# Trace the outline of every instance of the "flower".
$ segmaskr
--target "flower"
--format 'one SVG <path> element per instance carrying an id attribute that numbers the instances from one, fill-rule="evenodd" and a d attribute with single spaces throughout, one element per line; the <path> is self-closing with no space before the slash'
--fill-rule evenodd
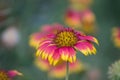
<path id="1" fill-rule="evenodd" d="M 21 76 L 23 74 L 21 73 L 16 70 L 4 71 L 6 70 L 0 70 L 0 80 L 12 80 L 15 76 L 20 75 Z"/>
<path id="2" fill-rule="evenodd" d="M 115 46 L 119 48 L 120 48 L 120 28 L 114 27 L 112 30 L 112 39 L 114 43 Z"/>
<path id="3" fill-rule="evenodd" d="M 39 37 L 40 36 L 43 34 L 45 35 L 39 39 L 39 44 L 36 45 L 37 49 L 36 56 L 41 56 L 43 60 L 44 59 L 48 59 L 50 63 L 51 64 L 55 65 L 57 64 L 59 60 L 67 61 L 71 62 L 71 63 L 76 61 L 76 50 L 78 50 L 86 56 L 93 54 L 96 54 L 96 49 L 93 44 L 92 42 L 94 42 L 98 44 L 98 42 L 96 38 L 92 36 L 87 36 L 81 32 L 79 31 L 77 31 L 71 28 L 66 28 L 61 25 L 57 24 L 53 25 L 51 25 L 51 28 L 47 30 L 49 31 L 44 31 L 41 33 L 39 33 Z"/>
<path id="4" fill-rule="evenodd" d="M 89 7 L 93 1 L 94 0 L 69 0 L 70 6 L 71 8 L 78 11 L 85 10 L 85 9 L 89 8 Z"/>
<path id="5" fill-rule="evenodd" d="M 37 59 L 36 57 L 34 62 L 35 66 L 43 71 L 49 71 L 51 67 L 51 65 L 50 65 L 48 60 L 42 59 L 39 57 Z"/>
<path id="6" fill-rule="evenodd" d="M 64 78 L 66 74 L 66 62 L 63 61 L 59 61 L 56 66 L 54 66 L 50 65 L 48 60 L 41 59 L 40 57 L 39 57 L 35 59 L 35 66 L 39 68 L 40 70 L 44 71 L 48 71 L 48 75 L 53 78 Z M 69 72 L 70 74 L 75 73 L 81 72 L 85 70 L 83 63 L 78 60 L 77 59 L 74 63 L 70 63 L 69 66 Z"/>
<path id="7" fill-rule="evenodd" d="M 82 22 L 83 26 L 81 30 L 86 33 L 90 34 L 91 33 L 95 33 L 97 29 L 96 25 L 95 24 L 95 16 L 92 11 L 89 10 L 88 12 L 84 13 L 84 15 L 82 19 Z"/>
<path id="8" fill-rule="evenodd" d="M 2 33 L 1 37 L 2 41 L 5 45 L 7 47 L 13 47 L 17 45 L 19 43 L 20 39 L 20 35 L 19 30 L 14 26 L 12 26 L 8 28 Z"/>
<path id="9" fill-rule="evenodd" d="M 82 18 L 81 20 L 83 14 L 85 14 L 81 12 L 81 13 L 72 9 L 68 9 L 65 15 L 65 23 L 69 26 L 75 28 L 79 28 L 77 27 L 81 28 L 82 24 L 82 20 L 81 22 Z"/>
<path id="10" fill-rule="evenodd" d="M 85 32 L 86 33 L 94 33 L 96 29 L 95 24 L 95 17 L 92 11 L 88 9 L 81 11 L 77 11 L 73 9 L 68 9 L 65 15 L 65 23 L 69 26 L 73 28 L 76 28 L 81 30 Z"/>
<path id="11" fill-rule="evenodd" d="M 120 80 L 120 60 L 117 61 L 110 66 L 108 72 L 108 76 L 110 80 Z"/>
<path id="12" fill-rule="evenodd" d="M 64 78 L 66 75 L 66 62 L 64 62 L 60 64 L 51 69 L 49 73 L 49 76 L 55 78 Z M 69 66 L 69 74 L 72 74 L 82 72 L 85 70 L 83 64 L 77 60 L 73 63 L 70 63 Z"/>
<path id="13" fill-rule="evenodd" d="M 101 73 L 100 69 L 95 68 L 93 69 L 88 70 L 87 74 L 86 78 L 87 76 L 87 80 L 100 80 L 101 74 Z"/>

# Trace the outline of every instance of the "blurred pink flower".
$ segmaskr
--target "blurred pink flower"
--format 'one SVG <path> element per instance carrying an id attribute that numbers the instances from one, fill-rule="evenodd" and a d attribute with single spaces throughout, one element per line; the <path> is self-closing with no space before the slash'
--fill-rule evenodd
<path id="1" fill-rule="evenodd" d="M 46 59 L 47 60 L 43 59 L 40 59 L 42 58 L 38 57 L 34 59 L 36 60 L 34 61 L 36 68 L 37 66 L 40 70 L 45 71 L 49 71 L 51 69 L 51 65 L 50 65 L 48 60 Z"/>
<path id="2" fill-rule="evenodd" d="M 49 75 L 50 77 L 59 78 L 64 78 L 66 75 L 66 62 L 64 62 L 54 67 L 49 71 Z M 83 64 L 77 60 L 73 63 L 70 63 L 69 66 L 69 74 L 72 74 L 81 72 L 85 70 Z"/>
<path id="3" fill-rule="evenodd" d="M 81 11 L 89 8 L 91 4 L 93 1 L 94 0 L 69 0 L 70 6 L 70 8 L 75 9 L 73 10 Z"/>
<path id="4" fill-rule="evenodd" d="M 70 27 L 79 29 L 86 33 L 92 33 L 96 32 L 95 21 L 95 17 L 92 11 L 88 9 L 80 11 L 77 11 L 73 9 L 68 9 L 65 15 L 65 23 Z"/>
<path id="5" fill-rule="evenodd" d="M 120 28 L 118 27 L 114 27 L 112 30 L 112 39 L 114 43 L 115 46 L 119 48 L 120 48 Z"/>
<path id="6" fill-rule="evenodd" d="M 81 22 L 82 18 L 82 17 L 84 13 L 85 12 L 81 12 L 81 13 L 77 11 L 70 9 L 68 9 L 65 15 L 65 23 L 69 26 L 74 28 L 78 28 L 79 26 L 79 29 L 82 25 L 82 20 Z"/>
<path id="7" fill-rule="evenodd" d="M 56 78 L 61 78 L 65 77 L 66 73 L 66 62 L 62 61 L 60 61 L 55 65 L 57 66 L 54 66 L 50 65 L 48 60 L 44 60 L 39 57 L 35 59 L 35 64 L 39 69 L 44 71 L 48 71 L 48 75 L 51 77 Z M 81 62 L 77 60 L 78 61 L 73 62 L 75 63 L 70 63 L 69 66 L 69 72 L 70 74 L 75 73 L 81 72 L 85 70 L 85 69 L 82 62 Z"/>
<path id="8" fill-rule="evenodd" d="M 0 80 L 12 80 L 15 76 L 19 75 L 20 76 L 23 74 L 21 73 L 16 70 L 11 70 L 7 71 L 3 70 L 0 70 Z"/>

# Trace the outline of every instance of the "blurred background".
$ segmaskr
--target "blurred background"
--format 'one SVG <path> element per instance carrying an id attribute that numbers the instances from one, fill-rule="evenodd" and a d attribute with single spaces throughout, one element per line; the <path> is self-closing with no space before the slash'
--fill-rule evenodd
<path id="1" fill-rule="evenodd" d="M 0 69 L 5 69 L 7 70 L 14 69 L 18 70 L 24 74 L 24 76 L 15 78 L 15 80 L 57 80 L 55 79 L 48 79 L 47 77 L 47 73 L 39 70 L 34 64 L 34 56 L 35 50 L 29 46 L 29 36 L 33 33 L 39 31 L 40 27 L 45 24 L 50 24 L 58 22 L 62 24 L 64 24 L 63 16 L 68 5 L 68 1 L 66 0 L 0 0 Z M 88 65 L 89 65 L 90 69 L 87 74 L 82 75 L 82 76 L 79 74 L 75 74 L 70 76 L 70 80 L 94 80 L 92 79 L 87 79 L 84 77 L 88 76 L 88 77 L 98 73 L 97 78 L 99 75 L 100 79 L 93 79 L 96 80 L 108 80 L 108 67 L 114 62 L 119 59 L 120 59 L 120 49 L 116 48 L 113 43 L 111 39 L 111 32 L 112 28 L 116 26 L 120 26 L 120 0 L 93 0 L 93 5 L 92 3 L 91 9 L 95 15 L 96 17 L 96 21 L 98 29 L 98 31 L 95 37 L 98 38 L 100 44 L 97 48 L 97 55 L 90 56 L 86 57 L 81 54 L 78 54 L 78 58 L 84 63 Z M 63 79 L 57 79 L 60 80 L 65 80 Z"/>

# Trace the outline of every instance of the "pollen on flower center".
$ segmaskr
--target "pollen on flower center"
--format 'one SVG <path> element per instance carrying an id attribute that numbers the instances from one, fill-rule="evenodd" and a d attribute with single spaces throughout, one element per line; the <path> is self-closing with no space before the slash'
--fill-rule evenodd
<path id="1" fill-rule="evenodd" d="M 73 32 L 68 31 L 64 31 L 62 32 L 61 32 L 56 35 L 55 42 L 59 47 L 68 46 L 72 46 L 77 42 L 77 38 Z"/>
<path id="2" fill-rule="evenodd" d="M 10 80 L 10 79 L 5 72 L 0 71 L 0 80 Z"/>

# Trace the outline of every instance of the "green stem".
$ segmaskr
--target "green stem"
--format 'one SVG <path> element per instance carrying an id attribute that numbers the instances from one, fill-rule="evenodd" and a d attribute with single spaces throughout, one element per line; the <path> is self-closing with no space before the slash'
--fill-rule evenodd
<path id="1" fill-rule="evenodd" d="M 69 62 L 67 60 L 66 65 L 66 76 L 65 80 L 69 80 Z"/>

